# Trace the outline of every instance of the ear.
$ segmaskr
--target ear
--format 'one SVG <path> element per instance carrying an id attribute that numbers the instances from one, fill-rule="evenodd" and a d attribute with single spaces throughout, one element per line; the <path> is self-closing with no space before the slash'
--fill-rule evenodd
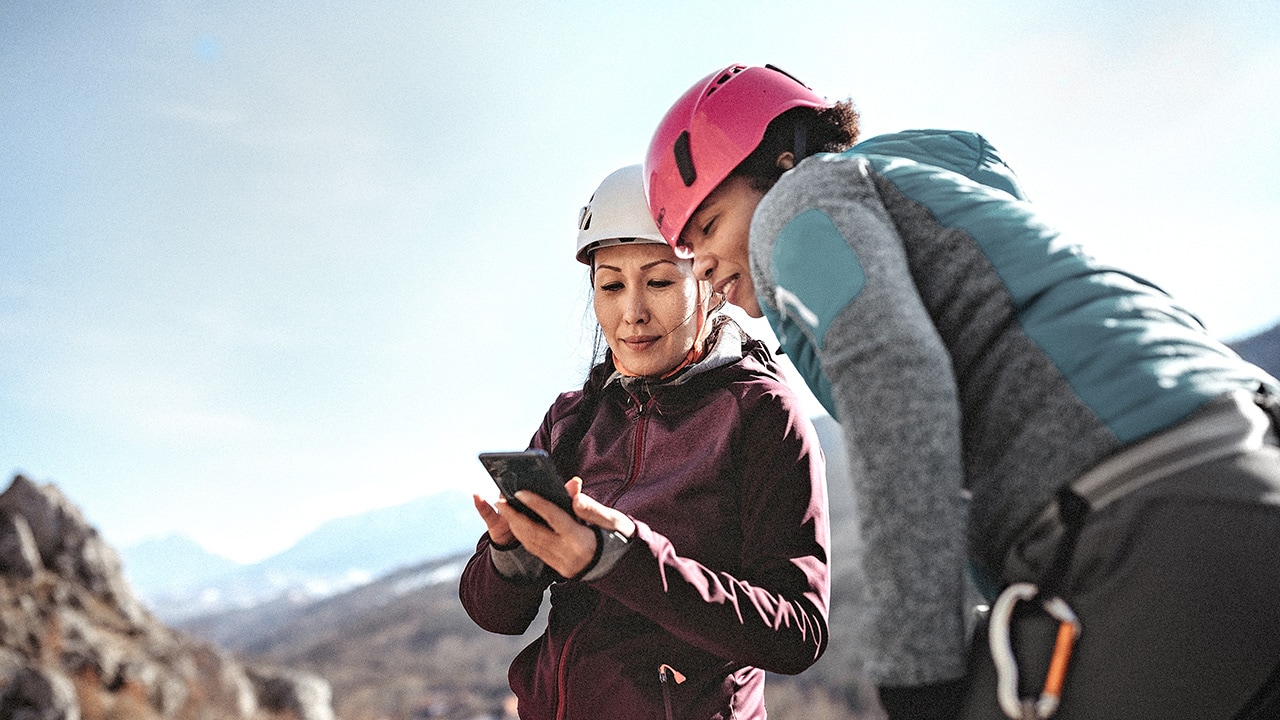
<path id="1" fill-rule="evenodd" d="M 784 171 L 794 168 L 796 164 L 795 156 L 792 151 L 785 151 L 779 155 L 776 162 L 776 166 Z"/>

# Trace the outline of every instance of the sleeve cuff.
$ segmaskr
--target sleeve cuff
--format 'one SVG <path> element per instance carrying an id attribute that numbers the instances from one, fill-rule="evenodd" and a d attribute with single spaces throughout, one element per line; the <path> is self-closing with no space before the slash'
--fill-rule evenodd
<path id="1" fill-rule="evenodd" d="M 542 574 L 546 567 L 544 562 L 522 546 L 518 544 L 500 547 L 491 543 L 489 550 L 490 559 L 499 574 L 509 580 L 531 580 Z"/>
<path id="2" fill-rule="evenodd" d="M 605 531 L 597 527 L 597 536 L 598 540 L 597 555 L 593 564 L 589 564 L 586 570 L 580 575 L 580 579 L 587 582 L 595 581 L 607 575 L 630 546 L 630 539 L 616 531 Z"/>

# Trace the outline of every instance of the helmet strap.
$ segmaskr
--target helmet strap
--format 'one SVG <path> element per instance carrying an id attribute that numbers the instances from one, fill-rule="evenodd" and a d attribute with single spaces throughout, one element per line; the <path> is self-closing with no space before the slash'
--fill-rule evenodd
<path id="1" fill-rule="evenodd" d="M 807 125 L 802 121 L 798 121 L 794 127 L 794 151 L 797 164 L 801 160 L 807 157 Z"/>

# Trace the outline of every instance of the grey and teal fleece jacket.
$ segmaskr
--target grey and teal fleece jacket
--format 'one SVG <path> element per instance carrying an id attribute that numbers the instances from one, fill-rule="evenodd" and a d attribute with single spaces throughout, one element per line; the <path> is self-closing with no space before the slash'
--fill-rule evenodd
<path id="1" fill-rule="evenodd" d="M 867 140 L 844 153 L 812 156 L 784 175 L 758 206 L 751 227 L 750 260 L 761 307 L 791 359 L 826 409 L 840 422 L 849 455 L 858 524 L 857 562 L 865 607 L 855 617 L 858 669 L 880 684 L 913 685 L 957 677 L 964 673 L 967 563 L 998 576 L 1007 548 L 1063 486 L 1106 457 L 1181 420 L 1214 397 L 1276 381 L 1212 338 L 1196 318 L 1155 285 L 1131 273 L 1100 263 L 1042 219 L 996 151 L 979 135 L 964 132 L 912 131 Z"/>

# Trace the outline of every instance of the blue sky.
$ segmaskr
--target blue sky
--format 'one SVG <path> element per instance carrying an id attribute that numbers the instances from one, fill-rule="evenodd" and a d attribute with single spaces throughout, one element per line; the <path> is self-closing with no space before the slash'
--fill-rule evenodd
<path id="1" fill-rule="evenodd" d="M 1274 272 L 1280 262 L 1280 6 L 1269 0 L 1166 2 L 805 3 L 583 3 L 475 2 L 264 3 L 175 1 L 160 3 L 5 3 L 0 15 L 0 469 L 56 483 L 120 547 L 177 530 L 233 560 L 251 561 L 280 550 L 321 521 L 450 488 L 491 490 L 475 453 L 523 447 L 556 393 L 580 383 L 590 342 L 585 273 L 571 258 L 576 213 L 604 174 L 641 159 L 653 127 L 671 102 L 696 79 L 731 62 L 779 64 L 830 98 L 853 98 L 869 135 L 913 127 L 965 128 L 985 133 L 1017 170 L 1034 203 L 1095 254 L 1143 273 L 1180 298 L 1222 339 L 1248 334 L 1280 319 Z"/>

